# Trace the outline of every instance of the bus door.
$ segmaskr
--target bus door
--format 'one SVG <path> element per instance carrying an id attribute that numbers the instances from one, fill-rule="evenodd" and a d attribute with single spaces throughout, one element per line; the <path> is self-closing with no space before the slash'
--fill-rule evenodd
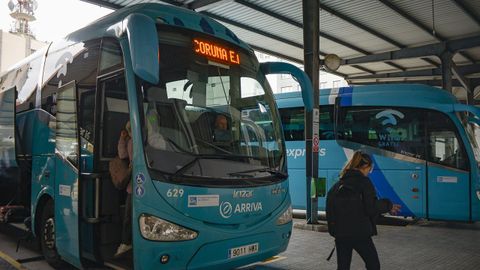
<path id="1" fill-rule="evenodd" d="M 16 108 L 15 103 L 16 87 L 13 87 L 1 93 L 0 94 L 0 169 L 1 167 L 0 174 L 0 205 L 8 204 L 16 193 L 18 186 L 17 179 L 18 168 L 17 170 L 15 147 L 15 120 Z"/>
<path id="2" fill-rule="evenodd" d="M 81 267 L 80 256 L 79 221 L 79 157 L 79 135 L 77 118 L 77 90 L 76 81 L 72 81 L 59 88 L 57 95 L 57 102 L 55 152 L 56 166 L 56 180 L 54 200 L 55 210 L 55 238 L 57 251 L 62 258 L 77 267 Z"/>
<path id="3" fill-rule="evenodd" d="M 425 153 L 425 130 L 423 112 L 417 109 L 411 108 L 376 106 L 346 106 L 340 108 L 337 121 L 339 145 L 344 147 L 345 157 L 349 159 L 355 150 L 364 148 L 366 152 L 372 155 L 374 164 L 374 170 L 369 176 L 377 191 L 377 195 L 381 198 L 389 198 L 393 203 L 401 205 L 400 216 L 424 216 L 425 210 L 424 205 L 425 195 L 425 174 L 426 170 Z"/>
<path id="4" fill-rule="evenodd" d="M 428 158 L 427 204 L 428 212 L 427 217 L 433 219 L 468 220 L 470 212 L 469 207 L 469 197 L 470 181 L 469 164 L 464 145 L 453 121 L 446 115 L 442 113 L 433 111 L 427 112 L 427 138 L 428 148 L 427 152 Z"/>

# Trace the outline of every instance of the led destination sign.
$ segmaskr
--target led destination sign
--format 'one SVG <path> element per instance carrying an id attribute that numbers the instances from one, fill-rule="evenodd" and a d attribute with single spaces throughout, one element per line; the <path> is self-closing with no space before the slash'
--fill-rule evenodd
<path id="1" fill-rule="evenodd" d="M 205 56 L 212 59 L 233 64 L 240 64 L 240 57 L 238 53 L 234 50 L 229 49 L 221 46 L 222 45 L 215 44 L 211 42 L 197 39 L 193 39 L 195 53 Z"/>

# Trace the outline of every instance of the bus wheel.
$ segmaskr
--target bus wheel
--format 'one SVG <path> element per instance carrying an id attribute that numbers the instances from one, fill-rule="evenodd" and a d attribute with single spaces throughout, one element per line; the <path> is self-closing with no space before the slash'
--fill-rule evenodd
<path id="1" fill-rule="evenodd" d="M 53 201 L 49 200 L 44 207 L 40 217 L 40 222 L 38 235 L 40 242 L 41 249 L 46 261 L 52 266 L 57 269 L 64 268 L 67 264 L 61 260 L 61 258 L 56 249 L 55 242 L 55 231 L 54 212 L 54 208 Z"/>

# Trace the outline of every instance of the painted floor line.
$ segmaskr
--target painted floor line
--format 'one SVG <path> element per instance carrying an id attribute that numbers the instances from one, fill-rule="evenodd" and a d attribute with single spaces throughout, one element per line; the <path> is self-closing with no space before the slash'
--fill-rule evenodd
<path id="1" fill-rule="evenodd" d="M 0 251 L 0 258 L 2 259 L 8 263 L 15 268 L 19 270 L 27 270 L 27 268 L 26 268 L 14 259 L 6 254 Z"/>

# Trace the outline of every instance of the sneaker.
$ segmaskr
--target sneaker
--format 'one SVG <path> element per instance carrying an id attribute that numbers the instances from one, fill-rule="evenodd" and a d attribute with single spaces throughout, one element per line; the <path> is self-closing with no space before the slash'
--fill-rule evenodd
<path id="1" fill-rule="evenodd" d="M 132 249 L 132 246 L 131 245 L 121 244 L 118 248 L 115 254 L 114 253 L 114 258 L 118 258 L 125 254 L 127 252 Z"/>

